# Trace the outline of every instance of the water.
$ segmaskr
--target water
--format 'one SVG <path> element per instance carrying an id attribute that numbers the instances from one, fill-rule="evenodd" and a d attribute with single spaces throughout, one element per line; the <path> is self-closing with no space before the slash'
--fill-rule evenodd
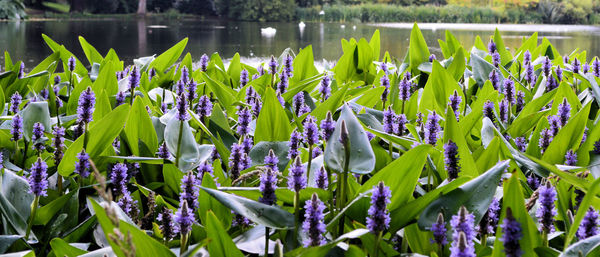
<path id="1" fill-rule="evenodd" d="M 312 44 L 316 60 L 337 60 L 342 54 L 340 39 L 353 37 L 358 38 L 363 37 L 370 38 L 375 29 L 380 29 L 382 53 L 387 50 L 395 57 L 402 59 L 408 49 L 411 24 L 360 24 L 316 23 L 308 22 L 302 31 L 297 23 L 265 23 L 222 21 L 146 19 L 110 19 L 106 20 L 93 20 L 0 22 L 0 51 L 8 51 L 14 60 L 24 60 L 29 68 L 52 53 L 40 35 L 44 33 L 65 46 L 82 60 L 86 60 L 79 45 L 78 36 L 82 36 L 96 48 L 103 56 L 111 48 L 115 49 L 120 58 L 129 63 L 137 57 L 161 53 L 185 37 L 190 38 L 185 52 L 190 52 L 195 61 L 204 53 L 219 52 L 223 58 L 230 58 L 238 51 L 241 56 L 263 58 L 272 55 L 278 55 L 287 47 L 297 50 Z M 540 31 L 539 35 L 547 37 L 562 54 L 571 52 L 577 48 L 587 51 L 587 57 L 600 55 L 600 44 L 594 43 L 600 41 L 600 27 L 586 26 L 578 26 L 500 25 L 506 46 L 513 48 L 520 45 L 522 37 L 531 35 L 535 31 Z M 436 40 L 444 38 L 444 29 L 450 29 L 465 48 L 470 49 L 477 35 L 481 36 L 484 41 L 488 40 L 497 25 L 461 24 L 421 24 L 423 34 L 432 52 L 440 54 L 439 46 Z M 277 30 L 275 36 L 269 37 L 261 34 L 261 28 L 272 27 Z M 3 64 L 3 54 L 0 58 L 0 64 Z"/>

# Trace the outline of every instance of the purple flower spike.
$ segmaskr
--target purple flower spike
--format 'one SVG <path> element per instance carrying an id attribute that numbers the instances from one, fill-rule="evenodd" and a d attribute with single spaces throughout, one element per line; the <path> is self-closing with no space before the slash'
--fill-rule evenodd
<path id="1" fill-rule="evenodd" d="M 546 56 L 543 62 L 542 66 L 542 70 L 545 76 L 548 77 L 552 74 L 551 73 L 552 64 L 549 58 Z"/>
<path id="2" fill-rule="evenodd" d="M 269 63 L 268 62 L 269 70 L 269 74 L 273 74 L 272 75 L 277 73 L 277 68 L 278 64 L 274 56 L 271 56 L 271 59 Z"/>
<path id="3" fill-rule="evenodd" d="M 188 120 L 190 118 L 189 114 L 187 110 L 188 106 L 188 102 L 187 102 L 185 94 L 181 94 L 176 98 L 177 112 L 177 119 L 183 122 Z"/>
<path id="4" fill-rule="evenodd" d="M 75 164 L 75 173 L 79 174 L 82 178 L 86 178 L 90 175 L 90 171 L 89 156 L 85 151 L 85 149 L 78 154 L 77 155 L 77 161 Z"/>
<path id="5" fill-rule="evenodd" d="M 555 71 L 556 73 L 558 82 L 562 81 L 563 77 L 563 71 L 560 66 L 557 66 Z"/>
<path id="6" fill-rule="evenodd" d="M 148 78 L 150 82 L 154 76 L 155 77 L 157 74 L 156 70 L 153 68 L 151 68 L 148 72 Z"/>
<path id="7" fill-rule="evenodd" d="M 292 56 L 288 55 L 284 58 L 283 72 L 284 71 L 288 76 L 288 77 L 292 77 L 293 76 L 292 71 L 293 73 L 293 60 L 294 60 Z"/>
<path id="8" fill-rule="evenodd" d="M 460 97 L 455 89 L 453 94 L 449 97 L 449 105 L 452 109 L 458 121 L 459 117 L 459 112 L 460 104 L 462 101 L 461 95 Z"/>
<path id="9" fill-rule="evenodd" d="M 525 104 L 525 94 L 523 91 L 519 91 L 517 92 L 516 103 L 516 111 L 517 113 L 521 112 Z"/>
<path id="10" fill-rule="evenodd" d="M 499 117 L 502 123 L 508 123 L 509 119 L 509 111 L 510 111 L 509 107 L 509 103 L 506 98 L 505 98 L 501 100 L 499 104 Z"/>
<path id="11" fill-rule="evenodd" d="M 497 47 L 494 41 L 493 40 L 492 38 L 488 44 L 488 52 L 491 54 L 497 51 Z"/>
<path id="12" fill-rule="evenodd" d="M 197 83 L 192 79 L 187 85 L 187 92 L 188 92 L 187 96 L 187 100 L 189 101 L 190 106 L 192 106 L 192 103 L 197 97 L 198 96 L 196 92 L 197 87 Z"/>
<path id="13" fill-rule="evenodd" d="M 425 131 L 424 135 L 425 139 L 424 138 L 425 143 L 430 144 L 434 146 L 436 145 L 438 138 L 441 129 L 439 123 L 440 118 L 438 114 L 434 111 L 427 117 L 427 122 L 425 126 Z"/>
<path id="14" fill-rule="evenodd" d="M 556 79 L 552 76 L 551 76 L 547 78 L 546 85 L 546 92 L 548 92 L 552 90 L 557 88 L 558 87 L 558 83 Z"/>
<path id="15" fill-rule="evenodd" d="M 322 138 L 323 138 L 325 142 L 327 142 L 333 133 L 335 129 L 335 121 L 333 120 L 331 112 L 328 111 L 325 119 L 321 121 L 320 126 L 322 134 Z"/>
<path id="16" fill-rule="evenodd" d="M 81 123 L 90 123 L 93 119 L 92 115 L 94 111 L 95 103 L 95 97 L 94 93 L 91 88 L 92 87 L 88 87 L 87 89 L 82 92 L 79 98 L 78 103 L 79 105 L 77 109 L 78 117 L 78 122 Z"/>
<path id="17" fill-rule="evenodd" d="M 445 167 L 448 174 L 448 180 L 451 181 L 457 178 L 461 168 L 460 167 L 459 162 L 460 158 L 458 152 L 458 148 L 456 144 L 451 140 L 448 140 L 448 143 L 444 145 L 444 155 Z"/>
<path id="18" fill-rule="evenodd" d="M 28 182 L 30 186 L 30 193 L 32 193 L 36 196 L 46 196 L 47 194 L 48 183 L 47 178 L 47 170 L 48 166 L 39 156 L 36 162 L 32 166 L 29 173 Z"/>
<path id="19" fill-rule="evenodd" d="M 308 236 L 308 240 L 303 243 L 305 247 L 319 246 L 325 244 L 325 239 L 324 234 L 326 231 L 326 227 L 324 223 L 324 216 L 325 204 L 321 201 L 319 199 L 316 193 L 314 193 L 311 199 L 306 201 L 305 206 L 305 219 L 302 226 L 304 233 Z"/>
<path id="20" fill-rule="evenodd" d="M 323 189 L 327 189 L 328 187 L 329 182 L 327 173 L 324 167 L 322 165 L 321 167 L 317 173 L 316 180 L 316 184 L 317 188 Z"/>
<path id="21" fill-rule="evenodd" d="M 297 131 L 295 130 L 291 133 L 290 140 L 288 143 L 289 150 L 288 153 L 288 158 L 291 160 L 295 159 L 300 153 L 298 149 L 302 141 L 302 135 Z"/>
<path id="22" fill-rule="evenodd" d="M 543 154 L 552 141 L 553 137 L 552 131 L 548 129 L 543 129 L 540 133 L 539 146 L 542 154 Z"/>
<path id="23" fill-rule="evenodd" d="M 561 125 L 560 118 L 556 115 L 550 115 L 552 116 L 548 116 L 547 119 L 549 123 L 549 129 L 551 132 L 553 137 L 557 135 L 561 127 Z"/>
<path id="24" fill-rule="evenodd" d="M 249 80 L 249 74 L 247 70 L 245 69 L 243 69 L 240 74 L 240 87 L 242 87 L 246 86 Z"/>
<path id="25" fill-rule="evenodd" d="M 521 257 L 522 253 L 519 241 L 523 237 L 522 231 L 521 224 L 516 220 L 512 214 L 511 207 L 507 207 L 506 216 L 501 226 L 502 230 L 502 237 L 500 240 L 503 244 L 505 253 L 507 257 Z"/>
<path id="26" fill-rule="evenodd" d="M 566 56 L 563 56 L 563 61 L 565 64 L 570 62 L 570 59 L 568 55 L 564 55 Z"/>
<path id="27" fill-rule="evenodd" d="M 209 61 L 209 57 L 205 54 L 203 54 L 200 59 L 200 65 L 201 71 L 206 72 L 207 70 L 208 63 Z"/>
<path id="28" fill-rule="evenodd" d="M 580 61 L 576 58 L 575 57 L 572 63 L 572 72 L 576 74 L 579 74 L 581 69 L 581 65 Z"/>
<path id="29" fill-rule="evenodd" d="M 76 63 L 76 59 L 72 56 L 70 57 L 69 57 L 67 65 L 68 66 L 68 70 L 71 72 L 73 72 L 75 69 Z"/>
<path id="30" fill-rule="evenodd" d="M 383 181 L 381 181 L 373 187 L 373 191 L 371 199 L 371 205 L 368 211 L 367 223 L 367 227 L 373 234 L 377 234 L 387 229 L 391 220 L 389 212 L 387 209 L 387 205 L 391 202 L 391 193 L 390 188 L 384 185 Z"/>
<path id="31" fill-rule="evenodd" d="M 451 218 L 450 225 L 454 230 L 452 235 L 454 243 L 452 243 L 453 247 L 458 241 L 460 233 L 464 233 L 466 237 L 468 244 L 472 245 L 475 238 L 474 221 L 474 215 L 468 212 L 468 210 L 462 205 L 458 213 Z"/>
<path id="32" fill-rule="evenodd" d="M 399 96 L 400 100 L 406 101 L 410 99 L 411 95 L 411 84 L 409 80 L 405 78 L 403 78 L 399 84 Z"/>
<path id="33" fill-rule="evenodd" d="M 498 52 L 494 52 L 493 54 L 492 52 L 492 57 L 493 65 L 497 68 L 499 68 L 501 63 L 501 61 L 500 54 Z"/>
<path id="34" fill-rule="evenodd" d="M 64 141 L 65 129 L 61 127 L 55 126 L 52 133 L 54 137 L 53 138 L 52 146 L 54 147 L 54 159 L 56 164 L 58 165 L 62 159 L 63 157 Z"/>
<path id="35" fill-rule="evenodd" d="M 495 90 L 499 90 L 500 78 L 497 72 L 496 73 L 496 69 L 493 69 L 491 73 L 490 71 L 489 78 L 489 79 L 492 85 Z"/>
<path id="36" fill-rule="evenodd" d="M 406 125 L 408 122 L 408 121 L 405 114 L 400 114 L 395 117 L 395 121 L 394 132 L 397 136 L 402 136 L 404 133 L 406 129 Z M 372 137 L 369 137 L 369 142 L 374 136 L 373 134 Z M 371 132 L 366 132 L 369 133 Z"/>
<path id="37" fill-rule="evenodd" d="M 185 201 L 184 200 L 181 206 L 177 211 L 175 215 L 174 219 L 177 225 L 176 230 L 177 232 L 183 234 L 181 235 L 186 235 L 191 232 L 192 228 L 192 224 L 193 225 L 195 220 L 194 213 L 188 206 L 187 202 Z"/>
<path id="38" fill-rule="evenodd" d="M 21 61 L 20 68 L 18 74 L 18 78 L 21 79 L 24 77 L 25 73 L 24 71 L 25 67 L 24 63 L 22 62 Z"/>
<path id="39" fill-rule="evenodd" d="M 45 149 L 44 142 L 42 140 L 44 136 L 44 132 L 45 128 L 41 123 L 37 122 L 33 125 L 32 137 L 31 141 L 33 142 L 33 149 L 40 153 Z"/>
<path id="40" fill-rule="evenodd" d="M 181 191 L 179 200 L 181 205 L 181 202 L 186 202 L 188 206 L 193 212 L 197 209 L 199 205 L 198 200 L 199 190 L 198 185 L 199 187 L 199 182 L 194 174 L 190 171 L 182 178 L 181 183 Z"/>
<path id="41" fill-rule="evenodd" d="M 307 180 L 306 182 L 305 170 L 304 166 L 302 164 L 300 157 L 298 156 L 289 168 L 288 187 L 291 190 L 298 192 L 302 189 L 306 188 Z"/>
<path id="42" fill-rule="evenodd" d="M 244 160 L 244 150 L 242 145 L 235 143 L 232 146 L 228 164 L 229 167 L 232 180 L 234 180 L 238 178 L 240 174 L 240 173 L 244 168 L 244 163 L 241 162 Z"/>
<path id="43" fill-rule="evenodd" d="M 554 221 L 554 217 L 557 213 L 554 202 L 556 201 L 557 197 L 556 191 L 552 185 L 548 182 L 539 188 L 539 198 L 538 200 L 540 205 L 536 212 L 536 216 L 540 225 L 539 231 L 548 234 L 554 232 L 554 227 L 553 223 Z"/>
<path id="44" fill-rule="evenodd" d="M 429 57 L 429 62 L 434 62 L 432 61 L 437 59 L 436 58 L 435 54 L 431 54 Z"/>
<path id="45" fill-rule="evenodd" d="M 524 53 L 523 63 L 530 63 L 531 61 L 532 56 L 529 50 L 526 50 Z"/>
<path id="46" fill-rule="evenodd" d="M 305 119 L 303 124 L 304 128 L 303 134 L 304 142 L 309 145 L 314 145 L 318 143 L 319 139 L 319 130 L 314 117 L 309 115 Z"/>
<path id="47" fill-rule="evenodd" d="M 181 70 L 181 75 L 180 80 L 184 83 L 182 84 L 187 85 L 189 81 L 189 71 L 187 67 L 188 66 L 183 66 Z"/>
<path id="48" fill-rule="evenodd" d="M 519 151 L 524 152 L 526 151 L 527 145 L 526 138 L 524 137 L 518 137 L 516 138 L 515 139 L 515 143 Z"/>
<path id="49" fill-rule="evenodd" d="M 275 191 L 277 188 L 277 172 L 267 167 L 266 171 L 261 174 L 260 181 L 259 189 L 263 195 L 259 198 L 259 202 L 264 203 L 262 204 L 272 205 L 276 204 L 277 197 L 276 196 Z"/>
<path id="50" fill-rule="evenodd" d="M 284 73 L 281 73 L 279 77 L 279 81 L 277 85 L 277 92 L 282 94 L 286 92 L 289 85 L 289 78 L 287 73 L 283 72 Z"/>
<path id="51" fill-rule="evenodd" d="M 558 115 L 560 119 L 560 122 L 561 126 L 565 126 L 568 121 L 570 117 L 570 115 L 571 107 L 566 98 L 563 98 L 563 100 L 561 104 L 559 104 L 558 109 Z"/>
<path id="52" fill-rule="evenodd" d="M 22 99 L 21 95 L 17 92 L 15 92 L 11 97 L 10 106 L 9 110 L 13 113 L 15 113 L 19 112 L 20 106 Z"/>
<path id="53" fill-rule="evenodd" d="M 55 85 L 60 83 L 61 82 L 61 78 L 60 75 L 56 75 L 54 78 L 54 83 Z"/>
<path id="54" fill-rule="evenodd" d="M 474 248 L 473 243 L 468 240 L 466 234 L 462 232 L 461 231 L 458 235 L 457 239 L 452 243 L 450 248 L 451 254 L 450 252 L 450 257 L 476 257 Z"/>
<path id="55" fill-rule="evenodd" d="M 184 84 L 183 80 L 178 80 L 176 84 L 175 85 L 175 91 L 176 95 L 180 95 L 184 93 L 185 91 L 185 82 Z"/>
<path id="56" fill-rule="evenodd" d="M 379 66 L 380 70 L 384 71 L 385 74 L 388 74 L 389 69 L 387 63 L 383 62 L 379 64 L 381 65 Z"/>
<path id="57" fill-rule="evenodd" d="M 122 163 L 118 163 L 113 166 L 112 171 L 110 177 L 115 188 L 114 188 L 113 192 L 115 192 L 115 196 L 117 196 L 122 195 L 126 190 L 127 192 L 128 174 L 128 170 L 127 165 L 126 165 Z"/>
<path id="58" fill-rule="evenodd" d="M 140 73 L 136 66 L 134 66 L 130 74 L 128 83 L 129 89 L 129 91 L 133 92 L 139 85 L 140 81 Z M 133 97 L 133 96 L 134 95 L 130 96 Z"/>
<path id="59" fill-rule="evenodd" d="M 572 166 L 576 166 L 577 164 L 577 156 L 576 152 L 575 152 L 571 149 L 569 150 L 568 150 L 565 156 L 565 165 Z"/>
<path id="60" fill-rule="evenodd" d="M 238 116 L 238 122 L 237 131 L 241 136 L 245 136 L 249 134 L 250 130 L 250 127 L 249 127 L 251 120 L 252 115 L 250 111 L 245 107 L 244 107 L 237 112 Z"/>
<path id="61" fill-rule="evenodd" d="M 292 105 L 295 115 L 298 117 L 302 115 L 302 108 L 305 104 L 304 98 L 304 94 L 302 91 L 298 93 L 293 97 L 293 101 Z"/>
<path id="62" fill-rule="evenodd" d="M 385 87 L 385 88 L 381 96 L 381 100 L 384 102 L 387 101 L 388 96 L 389 92 L 389 88 L 390 84 L 389 77 L 388 79 L 387 75 L 383 75 L 380 80 L 381 86 Z"/>
<path id="63" fill-rule="evenodd" d="M 171 155 L 168 150 L 166 144 L 167 143 L 164 143 L 160 145 L 158 149 L 158 157 L 161 158 L 165 159 L 169 159 Z"/>
<path id="64" fill-rule="evenodd" d="M 433 236 L 432 243 L 435 243 L 441 246 L 443 246 L 447 244 L 448 243 L 446 235 L 446 231 L 447 231 L 445 224 L 444 218 L 442 213 L 439 213 L 436 221 L 429 230 L 433 232 Z"/>
<path id="65" fill-rule="evenodd" d="M 331 78 L 327 75 L 325 75 L 321 81 L 319 89 L 320 94 L 321 94 L 322 101 L 324 101 L 328 99 L 330 95 L 331 91 L 330 85 L 331 83 Z"/>
<path id="66" fill-rule="evenodd" d="M 590 67 L 591 66 L 587 63 L 584 63 L 582 66 L 582 70 L 583 74 L 585 74 L 589 73 Z"/>
<path id="67" fill-rule="evenodd" d="M 279 162 L 278 157 L 277 157 L 272 149 L 270 149 L 267 155 L 266 157 L 265 155 L 264 162 L 265 166 L 269 168 L 275 170 L 273 171 L 278 171 L 278 166 L 277 166 Z"/>
<path id="68" fill-rule="evenodd" d="M 525 66 L 525 74 L 524 78 L 528 83 L 528 84 L 532 85 L 535 81 L 534 67 L 530 63 L 526 63 Z"/>
<path id="69" fill-rule="evenodd" d="M 504 92 L 505 98 L 510 102 L 508 103 L 514 104 L 516 103 L 515 94 L 515 89 L 514 82 L 512 81 L 513 80 L 509 78 L 504 80 Z"/>
<path id="70" fill-rule="evenodd" d="M 22 118 L 18 115 L 14 115 L 12 119 L 12 127 L 10 131 L 12 137 L 11 138 L 12 141 L 17 141 L 22 138 L 23 128 L 23 122 Z"/>
<path id="71" fill-rule="evenodd" d="M 600 61 L 598 57 L 595 57 L 593 62 L 592 63 L 592 74 L 597 77 L 600 77 Z"/>
<path id="72" fill-rule="evenodd" d="M 165 241 L 169 241 L 169 240 L 174 238 L 176 233 L 175 233 L 174 216 L 171 210 L 166 207 L 163 207 L 162 211 L 158 214 L 157 219 L 157 220 L 161 222 L 159 227 L 163 236 L 163 239 L 165 239 Z"/>
<path id="73" fill-rule="evenodd" d="M 598 220 L 599 216 L 598 212 L 596 212 L 591 206 L 588 211 L 586 213 L 577 231 L 577 236 L 579 240 L 582 240 L 599 234 L 598 226 L 600 225 Z"/>
<path id="74" fill-rule="evenodd" d="M 124 103 L 126 98 L 125 93 L 121 91 L 120 93 L 119 91 L 115 97 L 115 101 L 116 99 L 115 105 L 118 106 Z"/>
<path id="75" fill-rule="evenodd" d="M 200 116 L 200 120 L 202 121 L 207 117 L 211 116 L 213 107 L 212 103 L 209 98 L 205 95 L 204 95 L 199 98 L 199 99 L 196 111 L 199 116 Z"/>

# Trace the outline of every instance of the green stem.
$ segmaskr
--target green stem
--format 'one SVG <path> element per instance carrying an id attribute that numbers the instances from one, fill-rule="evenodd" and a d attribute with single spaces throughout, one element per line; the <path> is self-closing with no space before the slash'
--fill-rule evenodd
<path id="1" fill-rule="evenodd" d="M 387 143 L 389 144 L 388 149 L 388 150 L 390 158 L 393 160 L 393 146 L 391 141 Z"/>
<path id="2" fill-rule="evenodd" d="M 382 111 L 385 111 L 386 102 L 384 99 L 382 107 Z"/>
<path id="3" fill-rule="evenodd" d="M 183 122 L 185 121 L 180 121 L 180 123 L 178 139 L 177 147 L 175 161 L 175 165 L 178 167 L 180 157 L 181 145 L 182 140 Z"/>
<path id="4" fill-rule="evenodd" d="M 298 236 L 300 225 L 300 196 L 299 191 L 297 192 L 295 192 L 294 201 L 294 205 L 295 225 L 295 229 L 293 237 L 294 239 L 294 246 L 298 241 Z"/>
<path id="5" fill-rule="evenodd" d="M 62 180 L 62 176 L 59 174 L 57 174 L 57 188 L 59 195 L 62 195 L 63 189 L 62 191 L 63 185 Z M 55 165 L 58 167 L 58 164 Z M 58 171 L 56 172 L 58 173 Z"/>
<path id="6" fill-rule="evenodd" d="M 88 130 L 88 124 L 86 121 L 85 125 L 83 137 L 84 135 L 83 148 L 85 150 L 87 149 L 88 139 L 89 141 Z"/>
<path id="7" fill-rule="evenodd" d="M 70 74 L 69 81 L 69 85 L 67 85 L 67 97 L 71 98 L 70 97 L 70 95 L 71 89 L 70 89 L 73 83 L 73 71 L 71 71 Z"/>
<path id="8" fill-rule="evenodd" d="M 404 100 L 402 101 L 401 114 L 404 114 L 405 108 L 405 104 L 406 100 Z"/>
<path id="9" fill-rule="evenodd" d="M 33 202 L 31 207 L 32 207 L 29 220 L 26 231 L 25 240 L 28 240 L 35 217 L 39 203 L 39 199 L 40 197 L 36 195 Z"/>
<path id="10" fill-rule="evenodd" d="M 307 168 L 306 173 L 308 177 L 308 174 L 310 174 L 311 168 L 312 159 L 313 145 L 311 145 L 313 144 L 309 145 L 308 157 Z"/>
<path id="11" fill-rule="evenodd" d="M 264 256 L 266 257 L 268 256 L 269 248 L 269 229 L 267 226 L 265 229 L 265 249 Z"/>
<path id="12" fill-rule="evenodd" d="M 188 234 L 181 234 L 181 240 L 180 249 L 180 253 L 183 253 L 187 251 L 188 238 Z"/>
<path id="13" fill-rule="evenodd" d="M 548 233 L 544 230 L 542 233 L 542 240 L 543 246 L 548 246 Z"/>
<path id="14" fill-rule="evenodd" d="M 379 255 L 380 242 L 382 238 L 382 232 L 380 231 L 377 235 L 374 247 L 375 254 L 374 252 L 374 257 L 378 257 Z"/>
<path id="15" fill-rule="evenodd" d="M 22 162 L 22 167 L 25 168 L 26 159 L 27 159 L 28 142 L 28 141 L 24 139 L 24 148 Z"/>

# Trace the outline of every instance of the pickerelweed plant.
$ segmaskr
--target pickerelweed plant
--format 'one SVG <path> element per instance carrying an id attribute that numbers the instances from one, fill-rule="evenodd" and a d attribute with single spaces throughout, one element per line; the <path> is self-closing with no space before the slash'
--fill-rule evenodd
<path id="1" fill-rule="evenodd" d="M 212 256 L 493 256 L 598 256 L 598 235 L 600 136 L 599 116 L 600 102 L 600 60 L 581 51 L 561 55 L 548 41 L 534 33 L 515 49 L 507 48 L 498 30 L 491 38 L 477 38 L 473 44 L 458 41 L 449 31 L 434 49 L 441 49 L 433 55 L 415 24 L 406 57 L 394 58 L 380 48 L 379 31 L 370 39 L 343 39 L 343 53 L 333 68 L 316 69 L 311 46 L 295 51 L 288 49 L 258 65 L 241 63 L 239 54 L 225 60 L 215 53 L 195 59 L 184 53 L 187 38 L 161 54 L 123 62 L 112 49 L 103 56 L 81 37 L 82 59 L 77 58 L 63 46 L 43 36 L 53 53 L 35 67 L 26 67 L 6 53 L 0 73 L 0 154 L 0 254 L 51 256 L 191 256 L 208 254 Z"/>

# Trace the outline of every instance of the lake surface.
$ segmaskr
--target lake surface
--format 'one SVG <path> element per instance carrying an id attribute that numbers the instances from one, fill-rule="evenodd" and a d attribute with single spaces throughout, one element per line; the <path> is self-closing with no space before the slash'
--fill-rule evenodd
<path id="1" fill-rule="evenodd" d="M 78 36 L 84 36 L 103 56 L 111 48 L 115 49 L 120 58 L 130 63 L 133 58 L 161 53 L 185 37 L 190 38 L 185 52 L 190 52 L 196 61 L 204 53 L 219 52 L 223 58 L 230 58 L 238 51 L 241 56 L 262 59 L 271 55 L 279 55 L 285 48 L 290 47 L 296 51 L 308 45 L 312 45 L 316 60 L 336 60 L 342 55 L 340 38 L 361 37 L 369 38 L 376 29 L 380 29 L 382 50 L 388 50 L 394 57 L 402 58 L 408 49 L 411 24 L 350 24 L 307 22 L 303 29 L 296 23 L 267 23 L 201 20 L 187 19 L 182 20 L 152 19 L 67 20 L 0 22 L 0 51 L 8 51 L 14 60 L 24 60 L 29 68 L 52 53 L 40 35 L 44 33 L 65 46 L 82 60 L 86 60 L 79 45 Z M 587 51 L 588 58 L 600 55 L 600 27 L 590 26 L 521 25 L 473 24 L 421 24 L 424 36 L 432 52 L 441 55 L 437 39 L 444 39 L 444 29 L 449 29 L 465 47 L 470 48 L 476 36 L 481 36 L 484 41 L 488 41 L 495 27 L 499 26 L 507 46 L 513 48 L 521 44 L 522 37 L 531 35 L 534 31 L 538 31 L 540 37 L 547 37 L 562 54 L 569 53 L 578 48 Z M 268 36 L 261 33 L 261 28 L 272 27 L 276 29 L 275 35 Z M 0 64 L 4 63 L 1 55 Z"/>

